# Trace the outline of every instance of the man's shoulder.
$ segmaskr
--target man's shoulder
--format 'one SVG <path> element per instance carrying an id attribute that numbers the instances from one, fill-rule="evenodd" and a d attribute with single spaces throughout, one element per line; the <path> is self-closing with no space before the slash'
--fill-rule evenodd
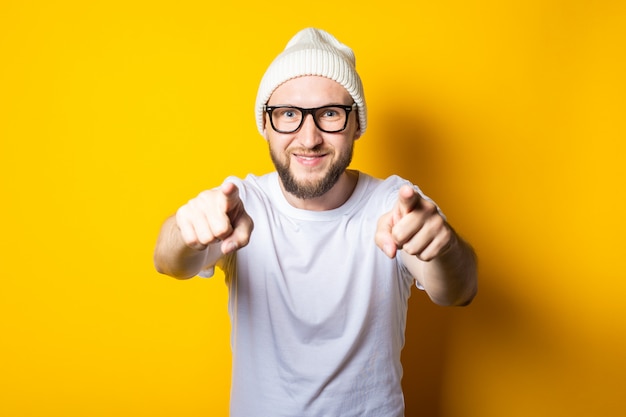
<path id="1" fill-rule="evenodd" d="M 410 181 L 401 177 L 397 175 L 390 175 L 384 178 L 380 177 L 375 177 L 370 174 L 359 171 L 359 181 L 361 182 L 372 192 L 375 190 L 383 192 L 386 190 L 389 191 L 389 190 L 393 191 L 398 190 L 401 186 L 406 184 L 413 185 Z"/>
<path id="2" fill-rule="evenodd" d="M 250 173 L 244 177 L 234 176 L 229 176 L 224 180 L 224 184 L 229 182 L 233 183 L 239 187 L 250 189 L 270 189 L 272 182 L 276 180 L 277 172 L 271 172 L 266 174 L 258 175 Z"/>
<path id="3" fill-rule="evenodd" d="M 275 194 L 278 182 L 276 171 L 261 175 L 251 174 L 248 174 L 244 177 L 232 176 L 227 177 L 224 181 L 224 183 L 232 183 L 236 185 L 239 190 L 239 197 L 246 203 L 250 203 L 253 201 L 258 201 L 262 204 L 266 204 L 272 195 Z"/>

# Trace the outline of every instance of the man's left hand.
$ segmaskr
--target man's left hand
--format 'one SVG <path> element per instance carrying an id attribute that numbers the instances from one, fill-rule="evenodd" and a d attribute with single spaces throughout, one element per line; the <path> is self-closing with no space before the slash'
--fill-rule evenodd
<path id="1" fill-rule="evenodd" d="M 377 245 L 390 258 L 395 258 L 397 250 L 403 250 L 409 254 L 414 255 L 423 261 L 430 261 L 448 249 L 455 238 L 455 234 L 438 211 L 434 203 L 424 199 L 414 188 L 408 185 L 404 185 L 399 190 L 397 202 L 391 211 L 383 215 L 378 221 L 375 241 Z"/>

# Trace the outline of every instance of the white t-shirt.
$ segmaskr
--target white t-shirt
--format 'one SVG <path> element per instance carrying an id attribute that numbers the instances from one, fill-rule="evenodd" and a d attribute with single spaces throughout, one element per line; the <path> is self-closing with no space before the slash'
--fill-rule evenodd
<path id="1" fill-rule="evenodd" d="M 390 259 L 376 246 L 374 237 L 379 217 L 390 210 L 397 200 L 399 187 L 409 182 L 396 176 L 381 181 L 360 172 L 357 186 L 348 201 L 339 208 L 327 211 L 308 211 L 295 208 L 287 202 L 280 188 L 277 174 L 273 173 L 258 177 L 249 174 L 244 181 L 231 177 L 225 181 L 237 184 L 246 210 L 255 223 L 250 243 L 225 260 L 221 266 L 225 273 L 229 290 L 229 310 L 232 326 L 231 342 L 233 357 L 231 417 L 368 417 L 401 417 L 405 411 L 401 385 L 402 370 L 400 353 L 403 346 L 408 298 L 414 281 L 398 257 Z"/>

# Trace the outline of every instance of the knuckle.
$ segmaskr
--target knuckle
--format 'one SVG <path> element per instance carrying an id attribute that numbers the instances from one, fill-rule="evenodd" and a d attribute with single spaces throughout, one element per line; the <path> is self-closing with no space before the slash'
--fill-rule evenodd
<path id="1" fill-rule="evenodd" d="M 220 239 L 223 239 L 227 237 L 232 233 L 232 229 L 229 223 L 225 222 L 219 222 L 212 227 L 212 231 L 214 236 Z"/>
<path id="2" fill-rule="evenodd" d="M 246 216 L 247 222 L 248 234 L 252 233 L 252 232 L 254 229 L 254 223 L 253 219 L 249 216 Z"/>
<path id="3" fill-rule="evenodd" d="M 431 216 L 436 215 L 438 216 L 438 211 L 436 205 L 431 202 L 424 200 L 423 205 L 422 203 L 423 209 L 423 211 L 427 214 Z"/>
<path id="4" fill-rule="evenodd" d="M 431 218 L 431 223 L 433 228 L 437 230 L 440 230 L 445 229 L 444 225 L 446 224 L 445 223 L 442 217 L 436 213 L 432 213 L 434 214 Z"/>
<path id="5" fill-rule="evenodd" d="M 245 246 L 250 242 L 251 236 L 250 234 L 246 233 L 247 234 L 243 234 L 239 240 L 241 244 L 240 246 L 242 247 Z"/>
<path id="6" fill-rule="evenodd" d="M 418 248 L 414 245 L 409 243 L 402 246 L 402 250 L 403 250 L 410 255 L 417 256 L 419 257 L 420 250 L 419 252 Z"/>
<path id="7" fill-rule="evenodd" d="M 212 243 L 215 239 L 215 237 L 213 233 L 206 227 L 199 227 L 196 232 L 197 242 L 198 243 L 206 245 L 207 244 Z"/>
<path id="8" fill-rule="evenodd" d="M 400 229 L 399 231 L 398 228 L 394 228 L 391 232 L 391 236 L 394 241 L 400 246 L 402 246 L 407 243 L 407 240 L 405 236 Z"/>
<path id="9" fill-rule="evenodd" d="M 187 232 L 182 234 L 182 239 L 185 245 L 191 248 L 196 249 L 200 248 L 205 245 L 202 241 L 202 239 L 196 234 Z"/>
<path id="10" fill-rule="evenodd" d="M 189 204 L 189 203 L 180 207 L 176 212 L 176 219 L 179 223 L 183 220 L 187 218 L 188 218 L 190 209 Z"/>
<path id="11" fill-rule="evenodd" d="M 419 259 L 424 262 L 429 262 L 435 258 L 430 254 L 425 252 L 423 252 L 421 253 L 416 255 L 418 258 Z"/>

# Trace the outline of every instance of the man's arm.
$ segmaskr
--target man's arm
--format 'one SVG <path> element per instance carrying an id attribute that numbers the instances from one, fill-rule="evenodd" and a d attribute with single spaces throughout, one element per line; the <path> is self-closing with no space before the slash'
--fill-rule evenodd
<path id="1" fill-rule="evenodd" d="M 471 302 L 477 292 L 477 269 L 475 253 L 469 244 L 462 239 L 458 235 L 439 213 L 433 203 L 423 199 L 411 186 L 403 186 L 399 192 L 398 200 L 392 210 L 381 217 L 378 223 L 376 238 L 377 245 L 392 259 L 400 248 L 401 259 L 412 275 L 423 287 L 433 302 L 442 305 L 466 305 Z"/>
<path id="2" fill-rule="evenodd" d="M 154 254 L 154 263 L 158 272 L 185 280 L 196 275 L 203 269 L 215 265 L 220 258 L 248 244 L 253 227 L 252 219 L 248 215 L 245 210 L 236 186 L 229 183 L 217 189 L 205 191 L 180 208 L 175 215 L 167 219 L 164 223 L 159 234 Z"/>
<path id="3" fill-rule="evenodd" d="M 400 252 L 403 262 L 413 276 L 422 286 L 433 302 L 439 305 L 450 306 L 464 306 L 469 304 L 477 293 L 477 273 L 476 256 L 470 245 L 453 232 L 455 235 L 453 243 L 442 253 L 428 261 L 424 261 L 404 250 Z"/>
<path id="4" fill-rule="evenodd" d="M 162 225 L 157 241 L 154 254 L 154 263 L 158 272 L 180 279 L 187 279 L 195 276 L 203 269 L 215 265 L 221 256 L 218 245 L 214 243 L 202 248 L 193 248 L 187 245 L 183 240 L 180 229 L 176 221 L 176 216 L 170 216 Z"/>

